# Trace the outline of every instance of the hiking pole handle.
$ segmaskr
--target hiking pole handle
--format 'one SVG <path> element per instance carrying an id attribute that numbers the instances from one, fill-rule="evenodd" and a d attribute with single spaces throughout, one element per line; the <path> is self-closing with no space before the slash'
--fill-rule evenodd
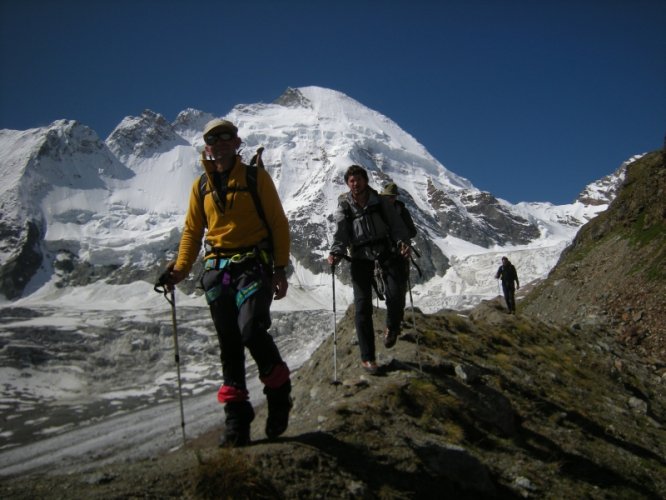
<path id="1" fill-rule="evenodd" d="M 174 288 L 169 289 L 170 270 L 166 269 L 158 278 L 158 282 L 154 285 L 154 291 L 158 293 L 162 293 L 167 301 L 173 306 L 175 305 Z M 171 292 L 171 298 L 169 298 L 169 292 Z"/>
<path id="2" fill-rule="evenodd" d="M 351 257 L 350 257 L 345 254 L 335 252 L 331 252 L 330 255 L 334 255 L 333 256 L 338 258 L 338 262 L 339 261 L 343 259 L 349 262 L 353 261 L 352 260 Z M 332 264 L 332 266 L 335 266 L 337 264 Z"/>
<path id="3" fill-rule="evenodd" d="M 154 286 L 154 291 L 160 293 L 164 293 L 166 296 L 167 290 L 167 285 L 169 281 L 169 270 L 167 269 L 159 276 L 157 282 Z"/>

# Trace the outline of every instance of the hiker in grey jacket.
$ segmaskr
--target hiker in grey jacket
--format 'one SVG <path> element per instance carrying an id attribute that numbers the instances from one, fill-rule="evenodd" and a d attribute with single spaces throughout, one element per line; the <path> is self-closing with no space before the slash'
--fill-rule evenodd
<path id="1" fill-rule="evenodd" d="M 376 190 L 369 187 L 367 171 L 358 165 L 351 165 L 343 177 L 350 190 L 339 197 L 335 218 L 334 240 L 327 260 L 330 265 L 335 265 L 350 251 L 355 310 L 355 323 L 363 368 L 372 373 L 377 371 L 372 313 L 372 286 L 376 262 L 381 268 L 385 289 L 387 314 L 384 343 L 387 348 L 393 347 L 399 334 L 405 306 L 405 269 L 404 260 L 410 256 L 408 231 L 397 212 L 386 198 L 379 196 Z"/>

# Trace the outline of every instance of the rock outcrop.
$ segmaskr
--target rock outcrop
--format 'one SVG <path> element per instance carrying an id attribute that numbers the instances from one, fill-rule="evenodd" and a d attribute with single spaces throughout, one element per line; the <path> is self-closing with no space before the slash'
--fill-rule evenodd
<path id="1" fill-rule="evenodd" d="M 607 210 L 581 228 L 571 246 L 563 252 L 558 263 L 548 277 L 527 297 L 523 310 L 543 320 L 578 327 L 587 324 L 607 327 L 609 332 L 644 356 L 664 363 L 666 356 L 666 171 L 663 152 L 659 151 L 647 155 L 628 165 L 625 182 L 618 194 Z"/>

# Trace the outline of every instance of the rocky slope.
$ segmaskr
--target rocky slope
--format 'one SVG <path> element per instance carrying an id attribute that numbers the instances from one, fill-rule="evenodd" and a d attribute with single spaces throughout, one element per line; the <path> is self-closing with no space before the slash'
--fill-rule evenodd
<path id="1" fill-rule="evenodd" d="M 530 295 L 523 310 L 544 320 L 569 325 L 591 324 L 609 327 L 609 333 L 647 358 L 662 363 L 666 362 L 666 168 L 663 151 L 655 151 L 628 165 L 624 185 L 608 209 L 583 227 L 551 273 Z"/>
<path id="2" fill-rule="evenodd" d="M 270 443 L 264 436 L 265 410 L 261 408 L 253 426 L 253 445 L 242 449 L 223 450 L 216 448 L 218 429 L 189 442 L 187 448 L 137 463 L 127 463 L 65 475 L 34 475 L 3 479 L 0 494 L 3 498 L 534 498 L 663 498 L 666 493 L 666 411 L 664 392 L 666 373 L 663 366 L 648 365 L 608 337 L 602 327 L 585 325 L 575 328 L 555 327 L 525 315 L 507 315 L 498 299 L 485 302 L 467 314 L 446 311 L 430 315 L 408 311 L 405 328 L 395 348 L 386 351 L 378 337 L 384 310 L 375 311 L 380 375 L 367 377 L 359 366 L 358 347 L 353 344 L 353 321 L 351 309 L 336 328 L 336 364 L 339 384 L 334 384 L 334 336 L 329 337 L 294 376 L 294 407 L 290 427 L 284 436 Z"/>

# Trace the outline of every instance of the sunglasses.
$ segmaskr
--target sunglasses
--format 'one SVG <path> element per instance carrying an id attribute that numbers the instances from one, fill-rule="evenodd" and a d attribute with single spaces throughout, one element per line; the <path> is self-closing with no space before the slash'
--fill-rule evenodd
<path id="1" fill-rule="evenodd" d="M 228 141 L 236 137 L 235 134 L 227 132 L 218 132 L 216 133 L 211 133 L 204 136 L 204 140 L 207 145 L 214 145 L 219 140 Z"/>

